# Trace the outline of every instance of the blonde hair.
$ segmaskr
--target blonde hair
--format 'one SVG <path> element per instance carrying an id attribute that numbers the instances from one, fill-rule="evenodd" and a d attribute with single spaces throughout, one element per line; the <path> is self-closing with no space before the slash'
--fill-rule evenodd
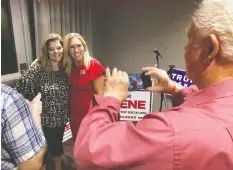
<path id="1" fill-rule="evenodd" d="M 72 67 L 74 63 L 72 59 L 69 54 L 70 40 L 75 37 L 79 39 L 81 42 L 84 48 L 84 52 L 83 63 L 87 69 L 89 69 L 90 61 L 91 58 L 89 52 L 87 44 L 83 37 L 80 34 L 76 33 L 71 33 L 67 34 L 64 38 L 64 57 L 68 58 L 67 62 L 63 64 L 66 65 L 69 71 L 67 72 L 70 73 L 72 68 Z"/>
<path id="2" fill-rule="evenodd" d="M 215 34 L 219 41 L 220 45 L 220 55 L 223 59 L 227 59 L 229 61 L 233 61 L 233 0 L 203 0 L 200 4 L 199 8 L 195 11 L 192 17 L 193 21 L 193 23 L 197 29 L 196 30 L 196 35 L 202 38 L 209 35 L 210 34 Z"/>
<path id="3" fill-rule="evenodd" d="M 48 34 L 44 39 L 42 47 L 42 56 L 40 60 L 41 64 L 42 67 L 48 71 L 52 71 L 52 64 L 50 58 L 49 60 L 48 51 L 48 45 L 50 42 L 59 40 L 59 41 L 62 47 L 63 45 L 63 41 L 60 35 L 53 33 L 49 34 Z M 63 56 L 61 61 L 59 65 L 60 69 L 64 70 L 66 73 L 67 74 L 68 74 L 68 70 L 66 66 L 65 68 L 63 63 L 67 62 L 67 58 Z"/>

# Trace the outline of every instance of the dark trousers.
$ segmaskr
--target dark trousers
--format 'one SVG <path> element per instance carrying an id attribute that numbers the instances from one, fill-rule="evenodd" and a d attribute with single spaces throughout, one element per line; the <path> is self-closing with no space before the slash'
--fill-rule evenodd
<path id="1" fill-rule="evenodd" d="M 51 127 L 43 127 L 43 130 L 45 137 L 46 138 L 48 147 L 47 150 L 45 157 L 45 162 L 47 159 L 49 154 L 53 157 L 61 156 L 63 153 L 63 142 L 62 144 L 63 138 L 65 125 L 60 126 L 62 127 L 49 128 Z"/>

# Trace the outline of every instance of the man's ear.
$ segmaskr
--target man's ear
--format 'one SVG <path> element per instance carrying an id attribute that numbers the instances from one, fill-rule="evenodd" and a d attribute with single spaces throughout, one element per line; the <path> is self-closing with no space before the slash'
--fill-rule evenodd
<path id="1" fill-rule="evenodd" d="M 209 50 L 208 57 L 207 55 L 207 60 L 210 61 L 214 59 L 217 55 L 219 51 L 219 41 L 216 36 L 215 34 L 210 34 L 208 38 L 210 43 L 209 46 L 210 44 Z"/>

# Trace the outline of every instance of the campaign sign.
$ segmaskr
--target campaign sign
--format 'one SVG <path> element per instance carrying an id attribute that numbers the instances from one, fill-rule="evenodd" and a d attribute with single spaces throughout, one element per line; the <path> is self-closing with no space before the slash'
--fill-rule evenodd
<path id="1" fill-rule="evenodd" d="M 70 126 L 70 125 L 69 121 L 66 125 L 64 130 L 63 141 L 64 142 L 71 138 L 72 138 L 72 134 Z"/>
<path id="2" fill-rule="evenodd" d="M 145 115 L 151 111 L 151 92 L 141 91 L 130 91 L 129 94 L 128 98 L 124 101 L 122 102 L 120 112 L 120 120 L 129 121 L 137 121 L 142 119 Z"/>
<path id="3" fill-rule="evenodd" d="M 192 83 L 193 85 L 192 80 L 188 79 L 185 75 L 187 73 L 183 70 L 174 68 L 172 70 L 171 79 L 176 82 L 180 84 L 185 87 L 188 87 L 192 85 Z"/>

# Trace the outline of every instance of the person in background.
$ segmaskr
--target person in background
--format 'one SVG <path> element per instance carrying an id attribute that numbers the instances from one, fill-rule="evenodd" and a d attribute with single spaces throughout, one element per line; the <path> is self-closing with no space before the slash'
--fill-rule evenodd
<path id="1" fill-rule="evenodd" d="M 44 155 L 46 151 L 46 142 L 42 132 L 40 115 L 42 111 L 42 103 L 40 100 L 42 94 L 38 94 L 31 102 L 27 102 L 17 91 L 6 85 L 1 84 L 1 170 L 14 170 L 18 169 L 23 170 L 38 170 L 42 167 Z"/>
<path id="2" fill-rule="evenodd" d="M 70 88 L 70 123 L 74 141 L 75 139 L 82 119 L 87 113 L 89 109 L 90 103 L 94 94 L 102 95 L 104 90 L 104 73 L 105 69 L 100 63 L 100 62 L 90 56 L 87 44 L 83 37 L 77 33 L 70 33 L 64 37 L 64 56 L 70 59 L 67 64 L 69 69 L 69 76 L 68 80 Z"/>
<path id="3" fill-rule="evenodd" d="M 25 72 L 22 76 L 16 83 L 14 87 L 18 92 L 22 94 L 28 99 L 32 98 L 34 94 L 41 93 L 41 99 L 43 104 L 42 115 L 41 113 L 43 131 L 45 135 L 48 145 L 48 151 L 52 158 L 54 164 L 55 170 L 61 170 L 62 157 L 63 153 L 63 143 L 62 145 L 64 130 L 65 126 L 68 121 L 69 105 L 69 98 L 68 73 L 68 67 L 64 64 L 68 59 L 65 55 L 63 58 L 63 42 L 61 37 L 57 34 L 52 33 L 52 34 L 47 35 L 44 39 L 42 50 L 43 56 L 37 60 L 34 64 L 32 64 L 29 70 Z"/>
<path id="4" fill-rule="evenodd" d="M 107 67 L 106 72 L 107 81 L 104 96 L 96 95 L 93 100 L 95 101 L 93 107 L 82 121 L 74 148 L 74 157 L 78 168 L 87 170 L 104 169 L 145 170 L 172 170 L 176 169 L 183 170 L 233 170 L 233 55 L 233 0 L 205 0 L 200 3 L 198 8 L 194 13 L 192 17 L 192 22 L 187 31 L 189 41 L 185 47 L 185 54 L 186 72 L 188 76 L 198 88 L 190 92 L 188 97 L 182 94 L 185 89 L 179 87 L 174 82 L 170 80 L 165 71 L 154 67 L 146 67 L 141 70 L 151 77 L 158 79 L 158 84 L 145 90 L 153 92 L 164 92 L 180 96 L 186 98 L 181 105 L 161 112 L 155 112 L 146 114 L 144 118 L 135 125 L 131 122 L 119 122 L 118 118 L 121 102 L 127 98 L 128 94 L 128 77 L 127 73 L 114 68 L 111 74 Z"/>

